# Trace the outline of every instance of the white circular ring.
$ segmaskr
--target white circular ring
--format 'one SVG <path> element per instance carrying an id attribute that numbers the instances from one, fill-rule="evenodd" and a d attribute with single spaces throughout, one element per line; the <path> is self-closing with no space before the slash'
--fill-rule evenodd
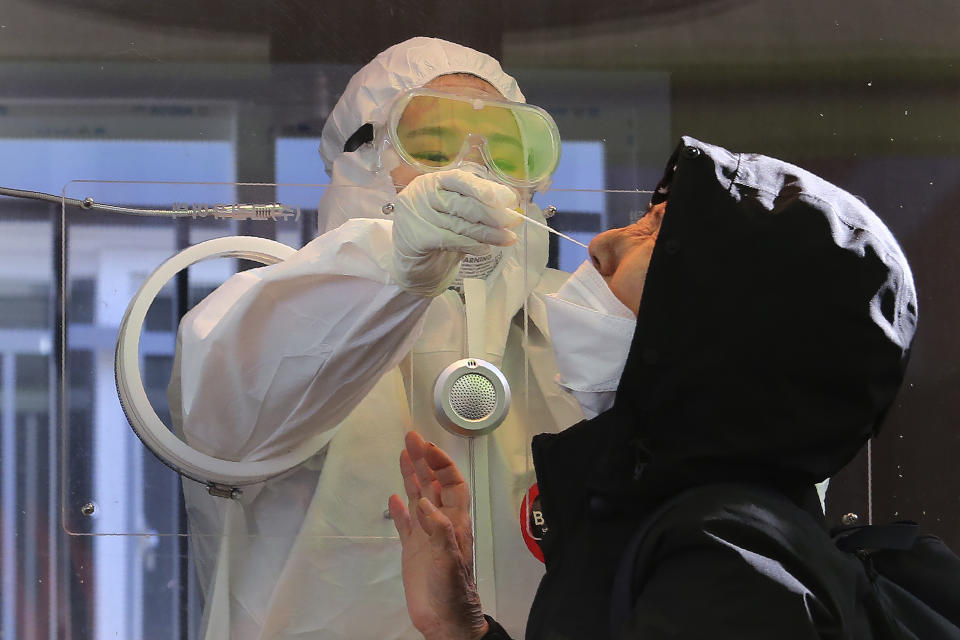
<path id="1" fill-rule="evenodd" d="M 115 359 L 116 386 L 122 407 L 132 428 L 144 444 L 162 461 L 180 474 L 203 483 L 233 487 L 261 482 L 297 466 L 316 453 L 315 446 L 309 440 L 286 454 L 260 461 L 250 462 L 229 461 L 204 454 L 192 448 L 169 430 L 152 407 L 142 381 L 139 360 L 139 343 L 146 314 L 154 300 L 166 283 L 182 270 L 202 260 L 225 257 L 241 258 L 265 264 L 276 264 L 296 253 L 295 249 L 275 241 L 251 236 L 228 236 L 205 241 L 181 251 L 160 265 L 144 282 L 128 306 L 119 330 Z"/>

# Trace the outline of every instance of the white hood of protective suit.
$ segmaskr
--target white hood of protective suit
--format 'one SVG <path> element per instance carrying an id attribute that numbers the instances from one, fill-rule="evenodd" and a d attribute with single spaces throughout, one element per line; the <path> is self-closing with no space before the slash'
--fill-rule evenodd
<path id="1" fill-rule="evenodd" d="M 394 153 L 379 159 L 379 150 L 375 144 L 366 144 L 352 152 L 343 152 L 345 142 L 363 125 L 369 123 L 378 131 L 385 125 L 391 104 L 402 92 L 420 87 L 440 76 L 459 73 L 475 75 L 488 82 L 510 101 L 526 102 L 515 79 L 502 71 L 498 61 L 487 55 L 467 47 L 435 38 L 415 37 L 386 49 L 354 75 L 328 117 L 323 129 L 320 149 L 332 187 L 326 190 L 318 207 L 318 232 L 323 233 L 353 218 L 385 218 L 380 208 L 395 197 L 396 190 L 389 172 L 400 162 Z"/>

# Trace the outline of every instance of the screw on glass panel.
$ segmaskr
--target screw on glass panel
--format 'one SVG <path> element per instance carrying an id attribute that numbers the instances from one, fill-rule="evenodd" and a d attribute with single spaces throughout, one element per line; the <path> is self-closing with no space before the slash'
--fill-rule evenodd
<path id="1" fill-rule="evenodd" d="M 395 204 L 391 202 L 387 202 L 382 206 L 381 210 L 384 215 L 389 215 L 393 213 L 395 209 Z"/>
<path id="2" fill-rule="evenodd" d="M 854 513 L 848 513 L 843 515 L 841 519 L 842 524 L 846 526 L 856 525 L 859 520 L 859 516 Z"/>
<path id="3" fill-rule="evenodd" d="M 543 211 L 544 219 L 548 219 L 554 216 L 558 212 L 557 208 L 553 205 L 548 205 Z"/>
<path id="4" fill-rule="evenodd" d="M 384 519 L 391 520 L 392 520 L 392 518 L 389 509 L 386 509 L 383 513 L 383 515 Z"/>
<path id="5" fill-rule="evenodd" d="M 91 502 L 86 502 L 80 509 L 83 516 L 87 516 L 88 517 L 94 514 L 96 509 L 95 504 Z"/>
<path id="6" fill-rule="evenodd" d="M 86 197 L 81 203 L 81 207 L 84 209 L 88 209 L 92 208 L 95 203 L 93 197 Z"/>
<path id="7" fill-rule="evenodd" d="M 213 496 L 228 499 L 239 499 L 243 493 L 240 488 L 232 487 L 212 483 L 207 485 L 208 493 Z"/>

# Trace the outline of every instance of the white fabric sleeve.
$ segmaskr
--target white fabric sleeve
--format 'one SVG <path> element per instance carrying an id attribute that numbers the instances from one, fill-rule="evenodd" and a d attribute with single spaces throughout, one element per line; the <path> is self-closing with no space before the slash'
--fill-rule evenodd
<path id="1" fill-rule="evenodd" d="M 209 455 L 231 460 L 260 460 L 288 450 L 308 438 L 336 427 L 372 388 L 383 373 L 399 363 L 419 336 L 430 299 L 405 292 L 392 281 L 388 268 L 391 257 L 391 221 L 355 219 L 316 239 L 283 263 L 237 273 L 183 317 L 179 330 L 174 370 L 168 394 L 175 425 L 191 446 Z"/>

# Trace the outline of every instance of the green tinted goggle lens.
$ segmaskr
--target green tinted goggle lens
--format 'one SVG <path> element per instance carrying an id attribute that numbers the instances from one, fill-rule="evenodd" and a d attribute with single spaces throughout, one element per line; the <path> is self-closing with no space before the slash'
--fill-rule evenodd
<path id="1" fill-rule="evenodd" d="M 426 93 L 413 95 L 405 104 L 395 123 L 394 141 L 403 157 L 413 164 L 432 169 L 454 166 L 478 148 L 483 160 L 492 170 L 519 184 L 535 185 L 549 178 L 559 159 L 559 137 L 554 123 L 545 112 L 529 105 L 500 103 Z"/>

